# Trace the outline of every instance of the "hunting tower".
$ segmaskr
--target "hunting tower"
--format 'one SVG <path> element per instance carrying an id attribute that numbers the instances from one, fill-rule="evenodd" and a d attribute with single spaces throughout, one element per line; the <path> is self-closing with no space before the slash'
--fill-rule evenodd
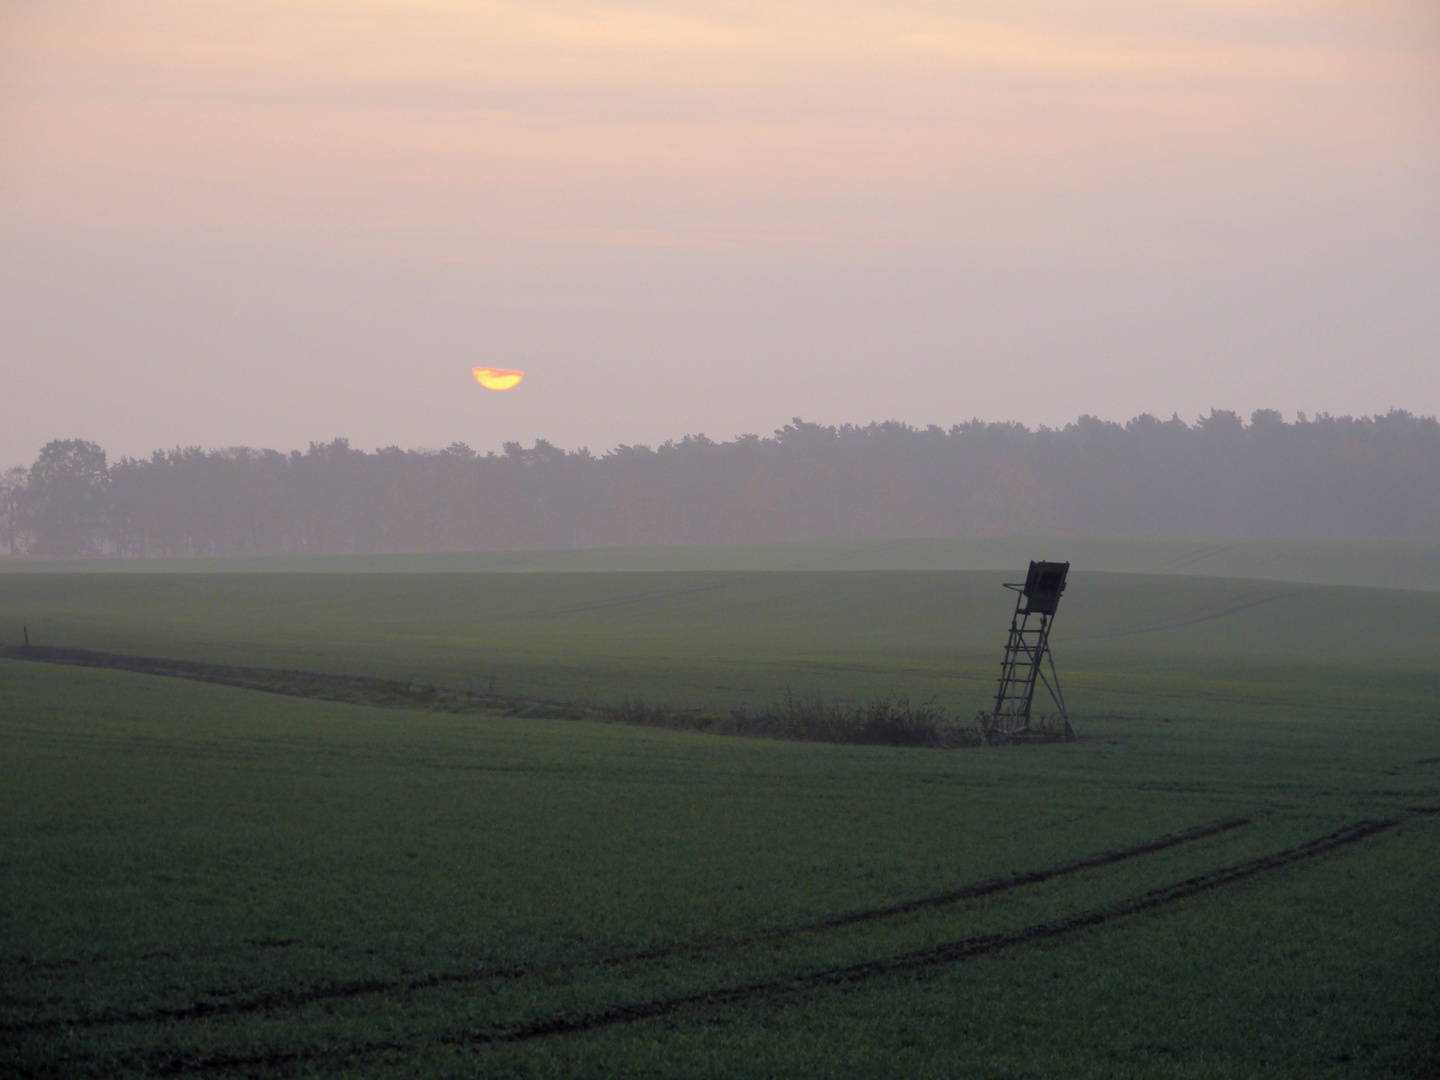
<path id="1" fill-rule="evenodd" d="M 1031 723 L 1033 701 L 1037 683 L 1043 686 L 1057 709 L 1066 740 L 1075 737 L 1049 648 L 1049 635 L 1066 581 L 1069 563 L 1031 561 L 1025 583 L 1007 583 L 1003 586 L 1018 593 L 1006 647 L 993 711 L 984 717 L 985 738 L 989 742 L 1008 742 L 1043 737 L 1045 732 Z"/>

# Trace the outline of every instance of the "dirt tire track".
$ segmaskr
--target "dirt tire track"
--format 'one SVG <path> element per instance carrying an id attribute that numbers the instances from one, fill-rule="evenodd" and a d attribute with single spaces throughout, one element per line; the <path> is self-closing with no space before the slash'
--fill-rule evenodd
<path id="1" fill-rule="evenodd" d="M 187 1060 L 135 1058 L 123 1059 L 120 1066 L 169 1075 L 195 1075 L 240 1069 L 275 1068 L 323 1059 L 352 1058 L 413 1050 L 425 1046 L 469 1047 L 520 1043 L 557 1036 L 576 1034 L 673 1015 L 686 1010 L 729 1006 L 750 1000 L 860 984 L 877 978 L 903 974 L 965 961 L 1004 950 L 1045 941 L 1149 911 L 1165 908 L 1182 900 L 1341 849 L 1399 826 L 1409 815 L 1382 820 L 1360 822 L 1286 850 L 1199 875 L 1127 900 L 1002 934 L 979 935 L 893 957 L 814 972 L 800 976 L 741 985 L 581 1013 L 544 1017 L 506 1030 L 454 1034 L 408 1040 L 369 1041 L 335 1049 L 278 1051 L 256 1054 L 225 1054 Z"/>
<path id="2" fill-rule="evenodd" d="M 1299 596 L 1307 589 L 1292 589 L 1288 591 L 1252 599 L 1216 610 L 1200 610 L 1132 628 L 1106 631 L 1082 635 L 1075 640 L 1084 641 L 1136 636 L 1178 629 L 1231 616 L 1258 607 Z"/>
<path id="3" fill-rule="evenodd" d="M 795 978 L 772 981 L 625 1006 L 580 1015 L 545 1018 L 503 1033 L 459 1036 L 438 1040 L 442 1045 L 476 1045 L 519 1042 L 556 1035 L 569 1034 L 665 1016 L 693 1007 L 734 1004 L 752 998 L 855 984 L 879 977 L 959 962 L 1000 950 L 1056 937 L 1176 903 L 1183 899 L 1339 849 L 1398 826 L 1405 819 L 1399 817 L 1381 821 L 1362 822 L 1287 850 L 1193 877 L 1122 902 L 1092 909 L 1058 920 L 1036 924 L 1005 934 L 981 935 L 888 958 L 822 971 Z"/>
<path id="4" fill-rule="evenodd" d="M 126 672 L 179 679 L 289 697 L 374 708 L 423 710 L 454 715 L 512 715 L 538 709 L 543 716 L 576 720 L 613 720 L 613 709 L 574 702 L 510 695 L 488 694 L 366 676 L 342 675 L 286 669 L 235 666 L 212 662 L 149 657 L 54 646 L 0 646 L 0 658 Z"/>
<path id="5" fill-rule="evenodd" d="M 1128 848 L 1104 852 L 1055 867 L 994 878 L 954 890 L 901 903 L 851 912 L 817 921 L 736 938 L 709 939 L 554 965 L 479 968 L 463 972 L 442 973 L 412 979 L 362 980 L 235 1001 L 198 1002 L 188 1005 L 137 1012 L 101 1014 L 87 1017 L 0 1024 L 0 1033 L 15 1033 L 66 1028 L 88 1028 L 161 1022 L 194 1021 L 290 1008 L 381 993 L 402 994 L 450 985 L 562 973 L 587 968 L 608 968 L 775 942 L 794 936 L 855 925 L 983 897 L 1085 871 L 1108 866 L 1250 825 L 1252 818 L 1230 818 L 1175 834 L 1171 834 Z"/>
<path id="6" fill-rule="evenodd" d="M 237 666 L 210 662 L 140 656 L 52 646 L 0 646 L 0 659 L 6 659 L 130 672 L 207 683 L 300 698 L 387 707 L 436 707 L 437 702 L 464 704 L 473 709 L 502 708 L 516 704 L 558 705 L 562 703 L 485 695 L 470 695 L 462 691 L 409 684 L 375 677 L 340 675 L 296 670 Z M 354 695 L 358 690 L 367 696 L 359 701 Z"/>
<path id="7" fill-rule="evenodd" d="M 1165 573 L 1173 573 L 1185 570 L 1197 564 L 1228 552 L 1240 546 L 1238 542 L 1216 542 L 1200 545 L 1188 551 L 1182 552 L 1161 563 L 1159 569 Z"/>
<path id="8" fill-rule="evenodd" d="M 660 601 L 734 588 L 738 582 L 726 580 L 673 588 L 661 588 L 590 601 L 585 603 L 518 613 L 517 618 L 536 618 L 593 612 L 655 601 Z"/>

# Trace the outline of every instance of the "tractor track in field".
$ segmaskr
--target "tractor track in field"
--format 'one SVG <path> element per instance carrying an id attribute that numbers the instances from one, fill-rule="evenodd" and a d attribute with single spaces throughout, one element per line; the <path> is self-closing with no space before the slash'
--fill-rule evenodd
<path id="1" fill-rule="evenodd" d="M 516 618 L 530 618 L 549 617 L 602 611 L 655 601 L 661 601 L 735 588 L 740 583 L 730 580 L 683 586 L 652 589 L 594 600 L 583 603 L 558 607 L 532 610 L 518 613 Z"/>
<path id="2" fill-rule="evenodd" d="M 57 646 L 0 646 L 0 658 L 69 666 L 121 671 L 186 680 L 306 699 L 385 708 L 409 708 L 456 713 L 494 712 L 537 707 L 553 710 L 575 718 L 605 719 L 604 709 L 576 703 L 478 693 L 366 676 L 342 675 L 287 669 L 237 666 L 211 662 L 140 656 Z"/>
<path id="3" fill-rule="evenodd" d="M 1380 820 L 1362 821 L 1288 849 L 1212 871 L 1124 900 L 1006 933 L 974 936 L 891 957 L 786 977 L 584 1012 L 559 1013 L 495 1031 L 458 1032 L 400 1040 L 372 1040 L 333 1048 L 278 1050 L 249 1054 L 215 1054 L 189 1059 L 155 1055 L 125 1056 L 116 1061 L 117 1067 L 162 1075 L 203 1075 L 241 1070 L 282 1069 L 324 1060 L 354 1059 L 417 1051 L 427 1046 L 464 1048 L 522 1043 L 654 1020 L 691 1010 L 738 1005 L 750 1001 L 858 985 L 879 978 L 915 973 L 1061 937 L 1151 911 L 1160 910 L 1192 897 L 1337 851 L 1400 826 L 1411 814 Z M 1435 814 L 1440 808 L 1415 807 L 1412 814 Z"/>
<path id="4" fill-rule="evenodd" d="M 649 718 L 637 717 L 630 700 L 609 704 L 477 692 L 370 676 L 344 675 L 289 669 L 237 666 L 208 661 L 187 660 L 114 653 L 61 646 L 0 646 L 0 660 L 17 660 L 65 666 L 112 670 L 177 679 L 302 699 L 365 707 L 420 710 L 454 716 L 492 716 L 593 721 L 753 738 L 784 738 L 841 745 L 899 746 L 940 750 L 979 745 L 978 730 L 970 742 L 965 730 L 943 719 L 927 737 L 873 737 L 853 718 L 827 734 L 777 734 L 765 726 L 762 716 L 752 727 L 735 726 L 736 713 L 728 720 L 687 706 L 650 709 Z M 720 719 L 720 728 L 710 725 Z"/>
<path id="5" fill-rule="evenodd" d="M 817 971 L 793 977 L 751 983 L 579 1013 L 556 1014 L 496 1031 L 461 1032 L 403 1040 L 378 1040 L 325 1049 L 276 1050 L 252 1054 L 219 1054 L 188 1060 L 152 1056 L 123 1058 L 118 1065 L 164 1075 L 199 1075 L 239 1070 L 280 1069 L 326 1059 L 352 1059 L 414 1051 L 427 1046 L 464 1048 L 522 1043 L 658 1019 L 690 1010 L 739 1005 L 749 1001 L 862 984 L 873 979 L 915 973 L 1061 937 L 1149 911 L 1161 910 L 1185 899 L 1336 851 L 1401 825 L 1409 814 L 1386 819 L 1359 822 L 1283 851 L 1215 870 L 1121 901 L 1006 933 L 974 936 L 892 957 Z"/>
<path id="6" fill-rule="evenodd" d="M 773 943 L 804 934 L 833 930 L 980 898 L 1086 871 L 1101 868 L 1234 830 L 1252 823 L 1253 818 L 1228 818 L 1186 831 L 1157 838 L 1128 848 L 1107 851 L 1058 866 L 994 878 L 931 896 L 845 913 L 820 920 L 739 937 L 708 939 L 558 964 L 498 966 L 409 978 L 356 980 L 320 987 L 226 1001 L 202 1002 L 167 1008 L 25 1022 L 0 1023 L 0 1033 L 11 1033 L 194 1021 L 287 1009 L 375 994 L 403 994 L 447 986 L 557 974 L 575 970 L 616 967 Z"/>
<path id="7" fill-rule="evenodd" d="M 1168 631 L 1217 620 L 1300 595 L 1307 590 L 1303 588 L 1292 588 L 1287 590 L 1250 598 L 1237 603 L 1225 601 L 1141 625 L 1124 628 L 1103 630 L 1089 634 L 1082 634 L 1076 640 L 1095 640 L 1143 635 Z"/>
<path id="8" fill-rule="evenodd" d="M 0 967 L 7 965 L 28 971 L 53 972 L 105 966 L 120 966 L 157 960 L 190 960 L 228 955 L 241 951 L 288 948 L 303 944 L 299 939 L 291 938 L 255 939 L 244 944 L 182 954 L 169 950 L 159 950 L 131 956 L 97 955 L 81 958 L 65 957 L 53 959 L 37 959 L 24 956 L 7 956 L 0 953 Z M 11 1029 L 0 1023 L 0 1032 Z"/>

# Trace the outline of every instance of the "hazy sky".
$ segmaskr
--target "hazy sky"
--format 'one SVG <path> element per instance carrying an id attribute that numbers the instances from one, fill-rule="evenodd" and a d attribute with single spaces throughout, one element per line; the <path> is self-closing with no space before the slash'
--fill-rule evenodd
<path id="1" fill-rule="evenodd" d="M 482 450 L 541 436 L 567 448 L 768 431 L 797 414 L 822 422 L 952 423 L 974 416 L 1058 425 L 1084 412 L 1121 420 L 1143 411 L 1190 418 L 1211 408 L 1440 413 L 1440 6 L 1426 0 L 921 0 L 778 2 L 341 2 L 337 0 L 0 0 L 0 466 L 27 462 L 49 438 L 91 437 L 118 456 L 181 444 L 295 447 L 344 434 L 357 446 L 439 447 L 461 439 Z M 526 370 L 521 387 L 496 395 L 470 379 L 474 364 Z"/>

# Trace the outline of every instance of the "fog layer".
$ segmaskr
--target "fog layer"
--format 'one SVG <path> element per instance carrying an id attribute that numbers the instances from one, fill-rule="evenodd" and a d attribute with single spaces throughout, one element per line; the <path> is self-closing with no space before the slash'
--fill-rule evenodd
<path id="1" fill-rule="evenodd" d="M 978 422 L 919 430 L 895 423 L 836 428 L 796 421 L 764 439 L 752 436 L 720 444 L 697 436 L 658 447 L 622 446 L 602 457 L 562 450 L 544 441 L 483 455 L 460 443 L 439 452 L 359 451 L 341 439 L 300 452 L 182 449 L 109 464 L 99 445 L 76 440 L 52 441 L 30 469 L 11 472 L 3 501 L 5 541 L 11 550 L 36 555 L 174 556 L 479 550 L 853 538 L 1012 535 L 1068 535 L 1440 540 L 1440 423 L 1406 414 L 1285 421 L 1274 411 L 1259 411 L 1246 424 L 1234 413 L 1214 412 L 1193 425 L 1141 415 L 1124 426 L 1086 418 L 1057 431 Z"/>

